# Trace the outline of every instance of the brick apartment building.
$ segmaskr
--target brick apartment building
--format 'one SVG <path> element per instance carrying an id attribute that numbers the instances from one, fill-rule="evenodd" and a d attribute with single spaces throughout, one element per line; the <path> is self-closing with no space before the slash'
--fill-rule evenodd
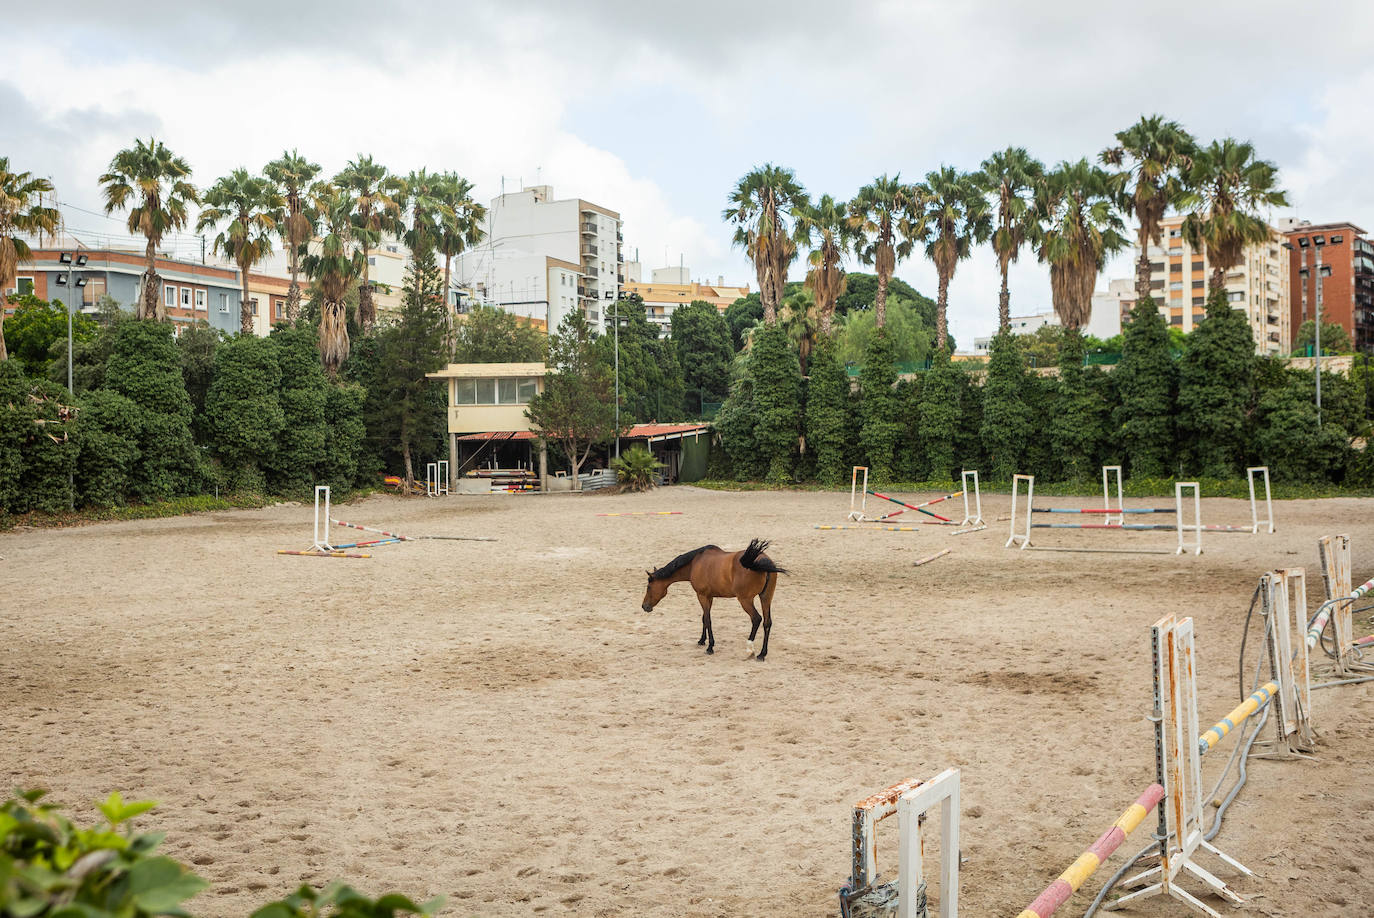
<path id="1" fill-rule="evenodd" d="M 1313 224 L 1304 221 L 1286 220 L 1280 224 L 1289 256 L 1291 326 L 1295 337 L 1302 323 L 1315 318 L 1318 293 L 1320 289 L 1322 321 L 1339 324 L 1347 331 L 1358 352 L 1374 352 L 1374 245 L 1359 227 L 1349 222 Z"/>

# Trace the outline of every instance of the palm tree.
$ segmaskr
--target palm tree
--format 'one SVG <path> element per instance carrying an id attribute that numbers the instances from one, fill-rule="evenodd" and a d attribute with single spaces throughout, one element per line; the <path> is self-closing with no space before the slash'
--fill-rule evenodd
<path id="1" fill-rule="evenodd" d="M 1010 263 L 1018 260 L 1020 249 L 1025 243 L 1033 211 L 1034 186 L 1043 177 L 1043 165 L 1023 148 L 1009 147 L 990 156 L 981 164 L 979 180 L 985 193 L 995 200 L 997 211 L 995 228 L 991 239 L 998 261 L 1001 278 L 998 307 L 1000 333 L 1008 331 L 1010 317 L 1008 276 Z"/>
<path id="2" fill-rule="evenodd" d="M 265 166 L 264 172 L 285 198 L 285 218 L 279 228 L 280 235 L 288 251 L 291 277 L 286 306 L 286 319 L 293 325 L 299 312 L 300 296 L 299 274 L 301 249 L 310 241 L 314 221 L 305 209 L 309 184 L 320 171 L 320 165 L 310 162 L 293 149 Z"/>
<path id="3" fill-rule="evenodd" d="M 860 190 L 848 206 L 848 223 L 856 254 L 863 264 L 875 265 L 878 281 L 874 304 L 876 324 L 879 329 L 885 325 L 887 288 L 898 261 L 911 255 L 917 234 L 914 218 L 919 205 L 914 187 L 901 183 L 899 175 L 882 175 Z"/>
<path id="4" fill-rule="evenodd" d="M 486 207 L 472 199 L 472 184 L 456 173 L 448 172 L 441 175 L 437 195 L 444 208 L 445 217 L 440 223 L 436 249 L 444 256 L 443 285 L 449 331 L 449 344 L 451 350 L 455 321 L 448 301 L 451 296 L 451 263 L 453 258 L 481 242 L 485 235 L 483 227 L 486 217 Z"/>
<path id="5" fill-rule="evenodd" d="M 938 281 L 936 347 L 944 349 L 947 338 L 948 285 L 956 271 L 958 262 L 970 257 L 973 245 L 986 241 L 991 233 L 991 219 L 987 203 L 977 173 L 961 173 L 953 167 L 944 166 L 927 174 L 925 182 L 917 186 L 917 194 L 920 201 L 918 232 L 926 241 L 925 252 L 937 269 Z"/>
<path id="6" fill-rule="evenodd" d="M 3 330 L 5 298 L 3 292 L 15 283 L 16 270 L 19 264 L 31 260 L 31 249 L 21 235 L 41 233 L 57 234 L 61 220 L 58 210 L 42 205 L 42 194 L 52 194 L 53 186 L 48 179 L 34 178 L 30 172 L 12 172 L 9 157 L 0 157 L 0 360 L 8 359 Z"/>
<path id="7" fill-rule="evenodd" d="M 403 179 L 398 178 L 394 187 L 393 198 L 402 214 L 410 211 L 410 225 L 401 232 L 403 240 L 414 256 L 418 257 L 422 252 L 433 253 L 437 245 L 443 223 L 448 217 L 446 206 L 441 197 L 442 175 L 422 169 L 412 172 Z"/>
<path id="8" fill-rule="evenodd" d="M 804 288 L 785 297 L 780 314 L 780 322 L 787 333 L 790 340 L 794 342 L 798 349 L 800 372 L 803 377 L 808 375 L 809 357 L 814 345 L 816 332 L 820 325 L 818 301 L 810 288 Z"/>
<path id="9" fill-rule="evenodd" d="M 1141 301 L 1150 296 L 1150 261 L 1148 249 L 1150 244 L 1161 245 L 1161 221 L 1168 210 L 1181 202 L 1185 193 L 1183 175 L 1189 169 L 1197 142 L 1182 126 L 1159 115 L 1141 118 L 1137 123 L 1116 134 L 1118 145 L 1104 150 L 1099 157 L 1103 164 L 1120 167 L 1129 160 L 1129 168 L 1117 176 L 1122 185 L 1120 207 L 1133 211 L 1137 221 L 1137 243 L 1139 250 L 1136 269 L 1136 296 Z"/>
<path id="10" fill-rule="evenodd" d="M 792 170 L 769 163 L 752 170 L 738 181 L 729 198 L 730 205 L 722 213 L 722 219 L 736 226 L 733 243 L 743 247 L 753 262 L 759 284 L 764 321 L 770 325 L 775 323 L 785 287 L 788 268 L 797 253 L 788 225 L 794 206 L 805 200 L 805 192 Z"/>
<path id="11" fill-rule="evenodd" d="M 167 318 L 160 280 L 155 267 L 156 249 L 167 232 L 183 229 L 189 220 L 188 204 L 200 202 L 197 191 L 189 180 L 190 168 L 185 159 L 177 156 L 159 141 L 151 137 L 147 143 L 136 139 L 134 147 L 119 151 L 111 161 L 108 172 L 100 176 L 107 214 L 130 207 L 127 225 L 130 234 L 143 234 L 146 239 L 146 263 L 141 298 L 134 311 L 138 318 L 154 317 L 161 322 Z M 136 198 L 137 205 L 129 207 Z"/>
<path id="12" fill-rule="evenodd" d="M 334 376 L 348 356 L 350 347 L 346 319 L 345 301 L 348 289 L 367 272 L 365 256 L 354 244 L 352 234 L 357 213 L 355 197 L 348 191 L 332 183 L 316 182 L 310 189 L 310 208 L 319 216 L 321 241 L 319 254 L 308 253 L 302 261 L 306 275 L 314 280 L 321 305 L 319 343 L 323 367 Z"/>
<path id="13" fill-rule="evenodd" d="M 1108 255 L 1127 245 L 1123 223 L 1115 205 L 1118 196 L 1111 176 L 1084 158 L 1074 163 L 1062 162 L 1040 183 L 1036 198 L 1036 221 L 1032 235 L 1038 258 L 1050 267 L 1053 307 L 1063 326 L 1076 330 L 1089 320 L 1096 281 Z"/>
<path id="14" fill-rule="evenodd" d="M 279 231 L 285 201 L 271 181 L 238 167 L 229 175 L 221 178 L 204 193 L 204 205 L 196 225 L 196 232 L 202 232 L 227 222 L 213 242 L 214 250 L 238 265 L 241 281 L 241 331 L 246 334 L 253 333 L 253 317 L 249 295 L 249 271 L 271 251 L 271 237 Z"/>
<path id="15" fill-rule="evenodd" d="M 836 201 L 827 193 L 815 204 L 808 202 L 799 203 L 794 209 L 796 243 L 811 250 L 807 260 L 811 266 L 804 284 L 814 295 L 820 330 L 827 336 L 831 334 L 833 317 L 838 298 L 846 290 L 846 277 L 842 265 L 844 253 L 851 240 L 849 226 L 846 216 L 846 203 Z"/>
<path id="16" fill-rule="evenodd" d="M 371 156 L 360 156 L 348 162 L 333 182 L 349 194 L 353 201 L 352 238 L 360 248 L 363 257 L 358 310 L 359 323 L 366 332 L 375 321 L 376 315 L 368 269 L 368 256 L 371 248 L 378 244 L 382 233 L 395 231 L 400 227 L 401 209 L 392 196 L 399 188 L 399 181 L 390 175 L 386 167 L 373 161 Z"/>
<path id="17" fill-rule="evenodd" d="M 1223 289 L 1225 272 L 1241 262 L 1246 246 L 1270 240 L 1272 231 L 1265 219 L 1255 212 L 1262 207 L 1287 206 L 1286 192 L 1277 187 L 1278 169 L 1272 162 L 1256 159 L 1253 146 L 1227 137 L 1195 152 L 1185 178 L 1189 191 L 1182 204 L 1193 211 L 1185 217 L 1182 228 L 1183 236 L 1195 250 L 1205 248 L 1210 267 L 1209 294 Z"/>

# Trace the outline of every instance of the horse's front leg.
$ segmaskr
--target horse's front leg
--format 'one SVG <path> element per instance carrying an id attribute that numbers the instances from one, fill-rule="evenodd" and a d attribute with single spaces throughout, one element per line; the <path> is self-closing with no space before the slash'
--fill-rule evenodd
<path id="1" fill-rule="evenodd" d="M 748 640 L 750 658 L 755 655 L 754 642 L 761 622 L 763 618 L 754 607 L 753 597 L 737 594 L 737 598 L 745 612 L 749 615 L 751 622 L 751 628 Z M 766 631 L 763 654 L 766 654 Z"/>
<path id="2" fill-rule="evenodd" d="M 711 617 L 712 597 L 702 593 L 697 593 L 703 611 L 702 616 L 702 633 L 698 645 L 707 644 L 706 654 L 714 654 L 714 638 Z"/>

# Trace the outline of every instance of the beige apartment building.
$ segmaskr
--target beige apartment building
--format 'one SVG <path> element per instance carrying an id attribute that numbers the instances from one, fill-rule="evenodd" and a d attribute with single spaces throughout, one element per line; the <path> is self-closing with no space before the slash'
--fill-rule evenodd
<path id="1" fill-rule="evenodd" d="M 670 325 L 672 312 L 678 307 L 699 300 L 709 303 L 722 313 L 736 300 L 750 294 L 748 285 L 741 286 L 725 285 L 723 277 L 719 277 L 715 284 L 692 282 L 686 268 L 654 269 L 651 282 L 626 281 L 624 291 L 627 295 L 638 294 L 644 301 L 648 320 L 665 328 Z"/>
<path id="2" fill-rule="evenodd" d="M 1282 247 L 1280 236 L 1276 232 L 1270 241 L 1247 248 L 1242 262 L 1225 274 L 1225 295 L 1234 308 L 1243 311 L 1250 323 L 1258 354 L 1286 355 L 1291 349 L 1288 257 Z M 1205 315 L 1208 277 L 1211 271 L 1205 252 L 1193 250 L 1182 236 L 1183 215 L 1171 215 L 1162 220 L 1163 246 L 1150 245 L 1151 291 L 1168 323 L 1186 333 L 1192 331 Z"/>

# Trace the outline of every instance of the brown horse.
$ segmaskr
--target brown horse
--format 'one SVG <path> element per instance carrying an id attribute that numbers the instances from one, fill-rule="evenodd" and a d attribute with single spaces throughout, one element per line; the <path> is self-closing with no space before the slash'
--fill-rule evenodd
<path id="1" fill-rule="evenodd" d="M 749 616 L 752 625 L 749 637 L 750 654 L 754 655 L 754 641 L 761 622 L 764 630 L 763 644 L 755 659 L 761 661 L 766 658 L 771 627 L 771 604 L 777 582 L 777 575 L 786 572 L 763 553 L 769 543 L 755 538 L 744 551 L 727 552 L 714 545 L 707 545 L 680 555 L 661 568 L 648 573 L 648 582 L 641 608 L 648 613 L 664 597 L 670 584 L 685 580 L 690 581 L 702 608 L 703 629 L 698 644 L 707 644 L 706 654 L 714 654 L 714 638 L 711 620 L 712 598 L 734 596 Z M 756 596 L 761 600 L 762 615 L 753 607 Z"/>

